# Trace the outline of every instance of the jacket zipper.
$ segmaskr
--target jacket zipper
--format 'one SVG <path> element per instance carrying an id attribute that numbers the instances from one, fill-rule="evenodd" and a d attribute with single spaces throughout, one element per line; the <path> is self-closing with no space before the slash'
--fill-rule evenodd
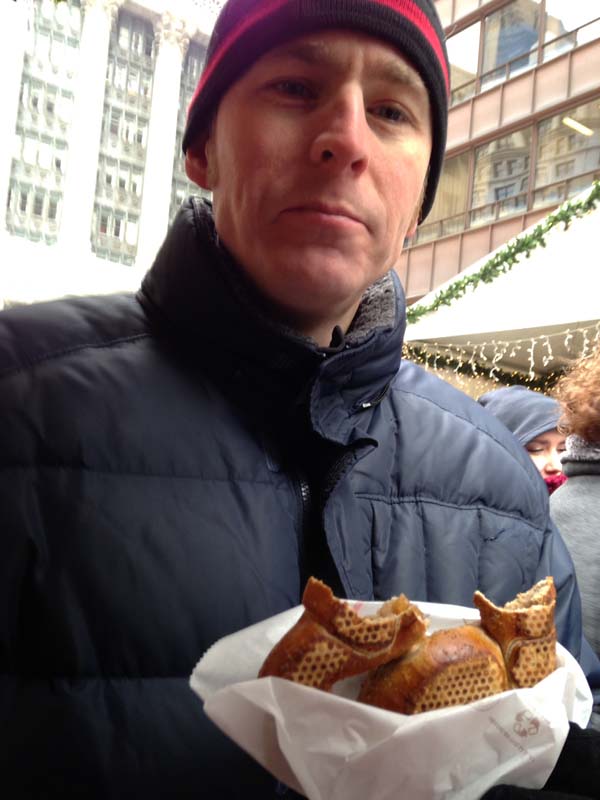
<path id="1" fill-rule="evenodd" d="M 300 515 L 298 535 L 299 559 L 301 574 L 301 592 L 304 588 L 304 585 L 308 579 L 308 570 L 307 541 L 309 534 L 309 528 L 311 517 L 311 505 L 312 499 L 310 486 L 304 475 L 301 472 L 297 477 L 300 496 Z"/>

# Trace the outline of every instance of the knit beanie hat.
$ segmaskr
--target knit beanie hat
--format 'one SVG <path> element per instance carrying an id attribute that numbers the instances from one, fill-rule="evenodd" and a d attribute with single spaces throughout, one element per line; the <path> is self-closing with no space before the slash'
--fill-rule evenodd
<path id="1" fill-rule="evenodd" d="M 421 215 L 422 220 L 431 209 L 440 175 L 446 142 L 449 86 L 449 67 L 442 28 L 432 0 L 228 0 L 217 19 L 208 47 L 203 71 L 189 106 L 187 121 L 182 144 L 184 153 L 197 138 L 205 132 L 220 101 L 230 87 L 255 61 L 269 50 L 290 40 L 322 29 L 347 29 L 358 30 L 384 40 L 397 48 L 419 74 L 428 90 L 431 108 L 432 144 L 427 185 Z"/>
<path id="2" fill-rule="evenodd" d="M 478 402 L 499 419 L 516 437 L 521 445 L 525 446 L 538 436 L 557 427 L 560 415 L 560 406 L 556 400 L 541 393 L 532 391 L 522 386 L 518 385 L 503 388 L 489 392 L 478 398 Z"/>

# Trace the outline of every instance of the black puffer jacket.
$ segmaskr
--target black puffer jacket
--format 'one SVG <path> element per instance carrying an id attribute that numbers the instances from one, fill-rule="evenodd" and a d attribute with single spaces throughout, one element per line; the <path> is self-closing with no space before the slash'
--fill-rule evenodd
<path id="1" fill-rule="evenodd" d="M 258 302 L 215 241 L 210 214 L 191 201 L 181 212 L 138 296 L 72 299 L 6 311 L 0 317 L 0 781 L 14 798 L 269 798 L 278 791 L 275 782 L 215 730 L 188 686 L 189 673 L 215 639 L 297 604 L 308 572 L 323 574 L 348 596 L 379 599 L 404 590 L 413 599 L 468 604 L 476 587 L 500 603 L 551 572 L 559 585 L 559 636 L 578 656 L 581 636 L 579 599 L 570 560 L 547 516 L 547 493 L 530 460 L 505 430 L 472 401 L 409 363 L 398 372 L 404 323 L 403 297 L 396 278 L 384 280 L 368 296 L 350 335 L 321 350 L 263 320 Z"/>

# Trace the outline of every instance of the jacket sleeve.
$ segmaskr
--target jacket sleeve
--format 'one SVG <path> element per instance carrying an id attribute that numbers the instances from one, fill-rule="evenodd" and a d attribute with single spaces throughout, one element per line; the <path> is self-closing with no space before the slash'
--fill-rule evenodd
<path id="1" fill-rule="evenodd" d="M 557 601 L 555 619 L 558 640 L 577 658 L 592 688 L 600 686 L 600 662 L 583 635 L 582 622 L 581 600 L 573 563 L 564 541 L 553 522 L 549 520 L 537 574 L 538 581 L 549 575 L 553 576 L 557 592 Z"/>

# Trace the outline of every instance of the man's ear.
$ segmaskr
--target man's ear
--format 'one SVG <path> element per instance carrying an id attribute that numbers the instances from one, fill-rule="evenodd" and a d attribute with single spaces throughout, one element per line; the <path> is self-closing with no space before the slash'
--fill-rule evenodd
<path id="1" fill-rule="evenodd" d="M 212 143 L 212 137 L 209 135 L 197 140 L 188 148 L 185 159 L 185 168 L 188 178 L 202 188 L 211 191 L 214 187 L 216 177 L 216 173 Z"/>

